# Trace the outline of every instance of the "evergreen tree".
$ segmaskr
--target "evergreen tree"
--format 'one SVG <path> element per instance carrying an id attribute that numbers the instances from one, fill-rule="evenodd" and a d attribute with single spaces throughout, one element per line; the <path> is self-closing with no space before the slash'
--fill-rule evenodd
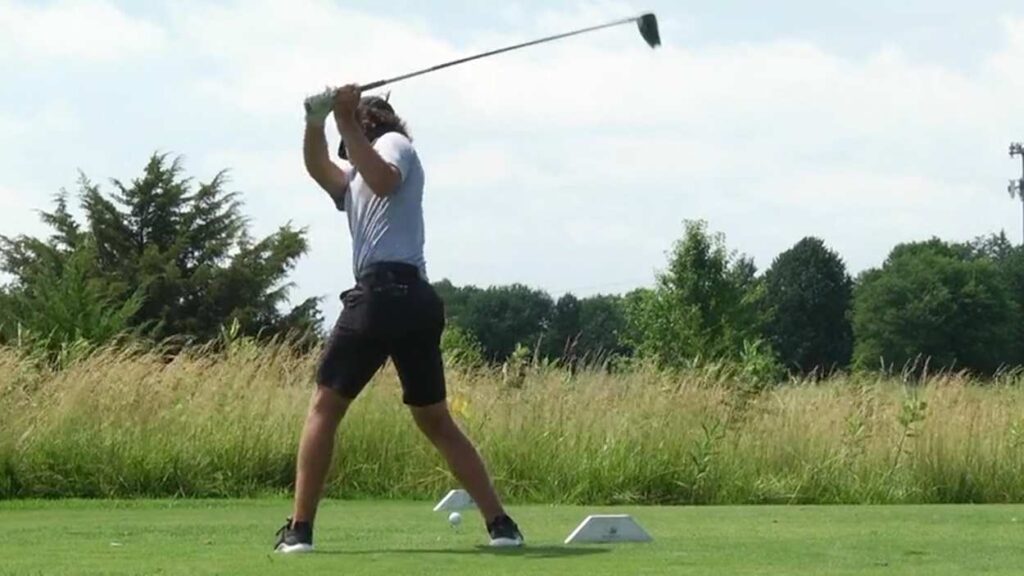
<path id="1" fill-rule="evenodd" d="M 41 216 L 54 232 L 48 240 L 22 236 L 15 238 L 0 237 L 0 268 L 15 278 L 6 291 L 14 300 L 44 293 L 45 283 L 74 277 L 89 285 L 94 297 L 118 317 L 132 309 L 126 324 L 160 340 L 173 336 L 207 341 L 218 336 L 222 327 L 237 321 L 243 334 L 250 335 L 319 330 L 320 318 L 313 298 L 286 312 L 281 311 L 292 285 L 286 282 L 287 275 L 308 248 L 304 231 L 285 226 L 266 238 L 256 241 L 249 237 L 237 193 L 225 191 L 226 173 L 220 173 L 209 182 L 196 185 L 184 175 L 180 158 L 170 161 L 165 154 L 152 155 L 140 177 L 126 184 L 114 179 L 115 193 L 107 195 L 83 175 L 79 181 L 81 205 L 86 218 L 83 226 L 68 211 L 67 194 L 59 195 L 53 212 Z M 8 306 L 8 322 L 23 322 L 26 311 L 13 313 Z M 69 295 L 49 294 L 58 300 Z"/>

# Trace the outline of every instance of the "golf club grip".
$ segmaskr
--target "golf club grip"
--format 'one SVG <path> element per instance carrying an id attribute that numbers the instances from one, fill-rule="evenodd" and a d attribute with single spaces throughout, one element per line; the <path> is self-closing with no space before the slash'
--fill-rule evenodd
<path id="1" fill-rule="evenodd" d="M 638 21 L 639 17 L 631 17 L 600 25 L 577 30 L 527 42 L 459 59 L 393 78 L 376 81 L 360 86 L 360 91 L 369 91 L 396 82 L 478 59 L 518 49 L 552 41 L 597 30 Z"/>

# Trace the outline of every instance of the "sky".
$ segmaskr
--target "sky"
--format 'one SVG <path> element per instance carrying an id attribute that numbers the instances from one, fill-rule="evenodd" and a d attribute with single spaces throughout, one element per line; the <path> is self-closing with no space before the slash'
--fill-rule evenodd
<path id="1" fill-rule="evenodd" d="M 484 286 L 520 282 L 559 294 L 616 293 L 651 284 L 687 220 L 704 220 L 732 249 L 751 256 L 761 270 L 804 236 L 818 236 L 843 257 L 852 274 L 881 264 L 894 244 L 937 237 L 957 242 L 1004 230 L 1015 243 L 1021 241 L 1021 203 L 1012 201 L 1005 190 L 1022 168 L 1007 155 L 1009 142 L 1024 140 L 1024 12 L 1020 2 L 941 0 L 831 2 L 809 1 L 512 1 L 249 0 L 242 2 L 68 0 L 0 2 L 0 234 L 46 234 L 37 214 L 62 188 L 74 192 L 80 171 L 110 191 L 109 179 L 131 180 L 157 150 L 183 157 L 186 173 L 200 182 L 229 169 L 231 190 L 239 192 L 255 234 L 264 235 L 289 222 L 307 229 L 312 248 L 293 274 L 293 301 L 319 295 L 328 318 L 338 311 L 336 294 L 353 281 L 347 220 L 305 174 L 301 153 L 303 98 L 329 85 L 376 80 L 488 49 L 653 10 L 659 16 L 664 47 L 651 51 L 632 28 L 620 27 L 475 62 L 395 85 L 390 100 L 408 122 L 426 171 L 427 261 L 431 279 Z"/>

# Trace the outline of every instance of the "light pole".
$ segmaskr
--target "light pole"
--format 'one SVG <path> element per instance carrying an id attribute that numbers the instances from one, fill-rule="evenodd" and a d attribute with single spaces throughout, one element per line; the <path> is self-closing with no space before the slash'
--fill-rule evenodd
<path id="1" fill-rule="evenodd" d="M 1011 198 L 1020 198 L 1022 205 L 1024 209 L 1024 144 L 1020 143 L 1014 143 L 1010 145 L 1010 155 L 1011 159 L 1016 156 L 1020 156 L 1022 160 L 1022 176 L 1020 180 L 1011 180 L 1008 189 Z M 1024 245 L 1024 237 L 1022 237 L 1022 245 Z"/>

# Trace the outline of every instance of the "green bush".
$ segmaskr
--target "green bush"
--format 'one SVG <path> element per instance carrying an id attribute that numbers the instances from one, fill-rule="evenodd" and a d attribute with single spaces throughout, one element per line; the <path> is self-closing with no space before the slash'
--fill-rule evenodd
<path id="1" fill-rule="evenodd" d="M 448 324 L 442 334 L 441 347 L 447 365 L 465 368 L 481 367 L 484 363 L 484 358 L 482 348 L 478 340 L 469 332 L 457 326 Z"/>

